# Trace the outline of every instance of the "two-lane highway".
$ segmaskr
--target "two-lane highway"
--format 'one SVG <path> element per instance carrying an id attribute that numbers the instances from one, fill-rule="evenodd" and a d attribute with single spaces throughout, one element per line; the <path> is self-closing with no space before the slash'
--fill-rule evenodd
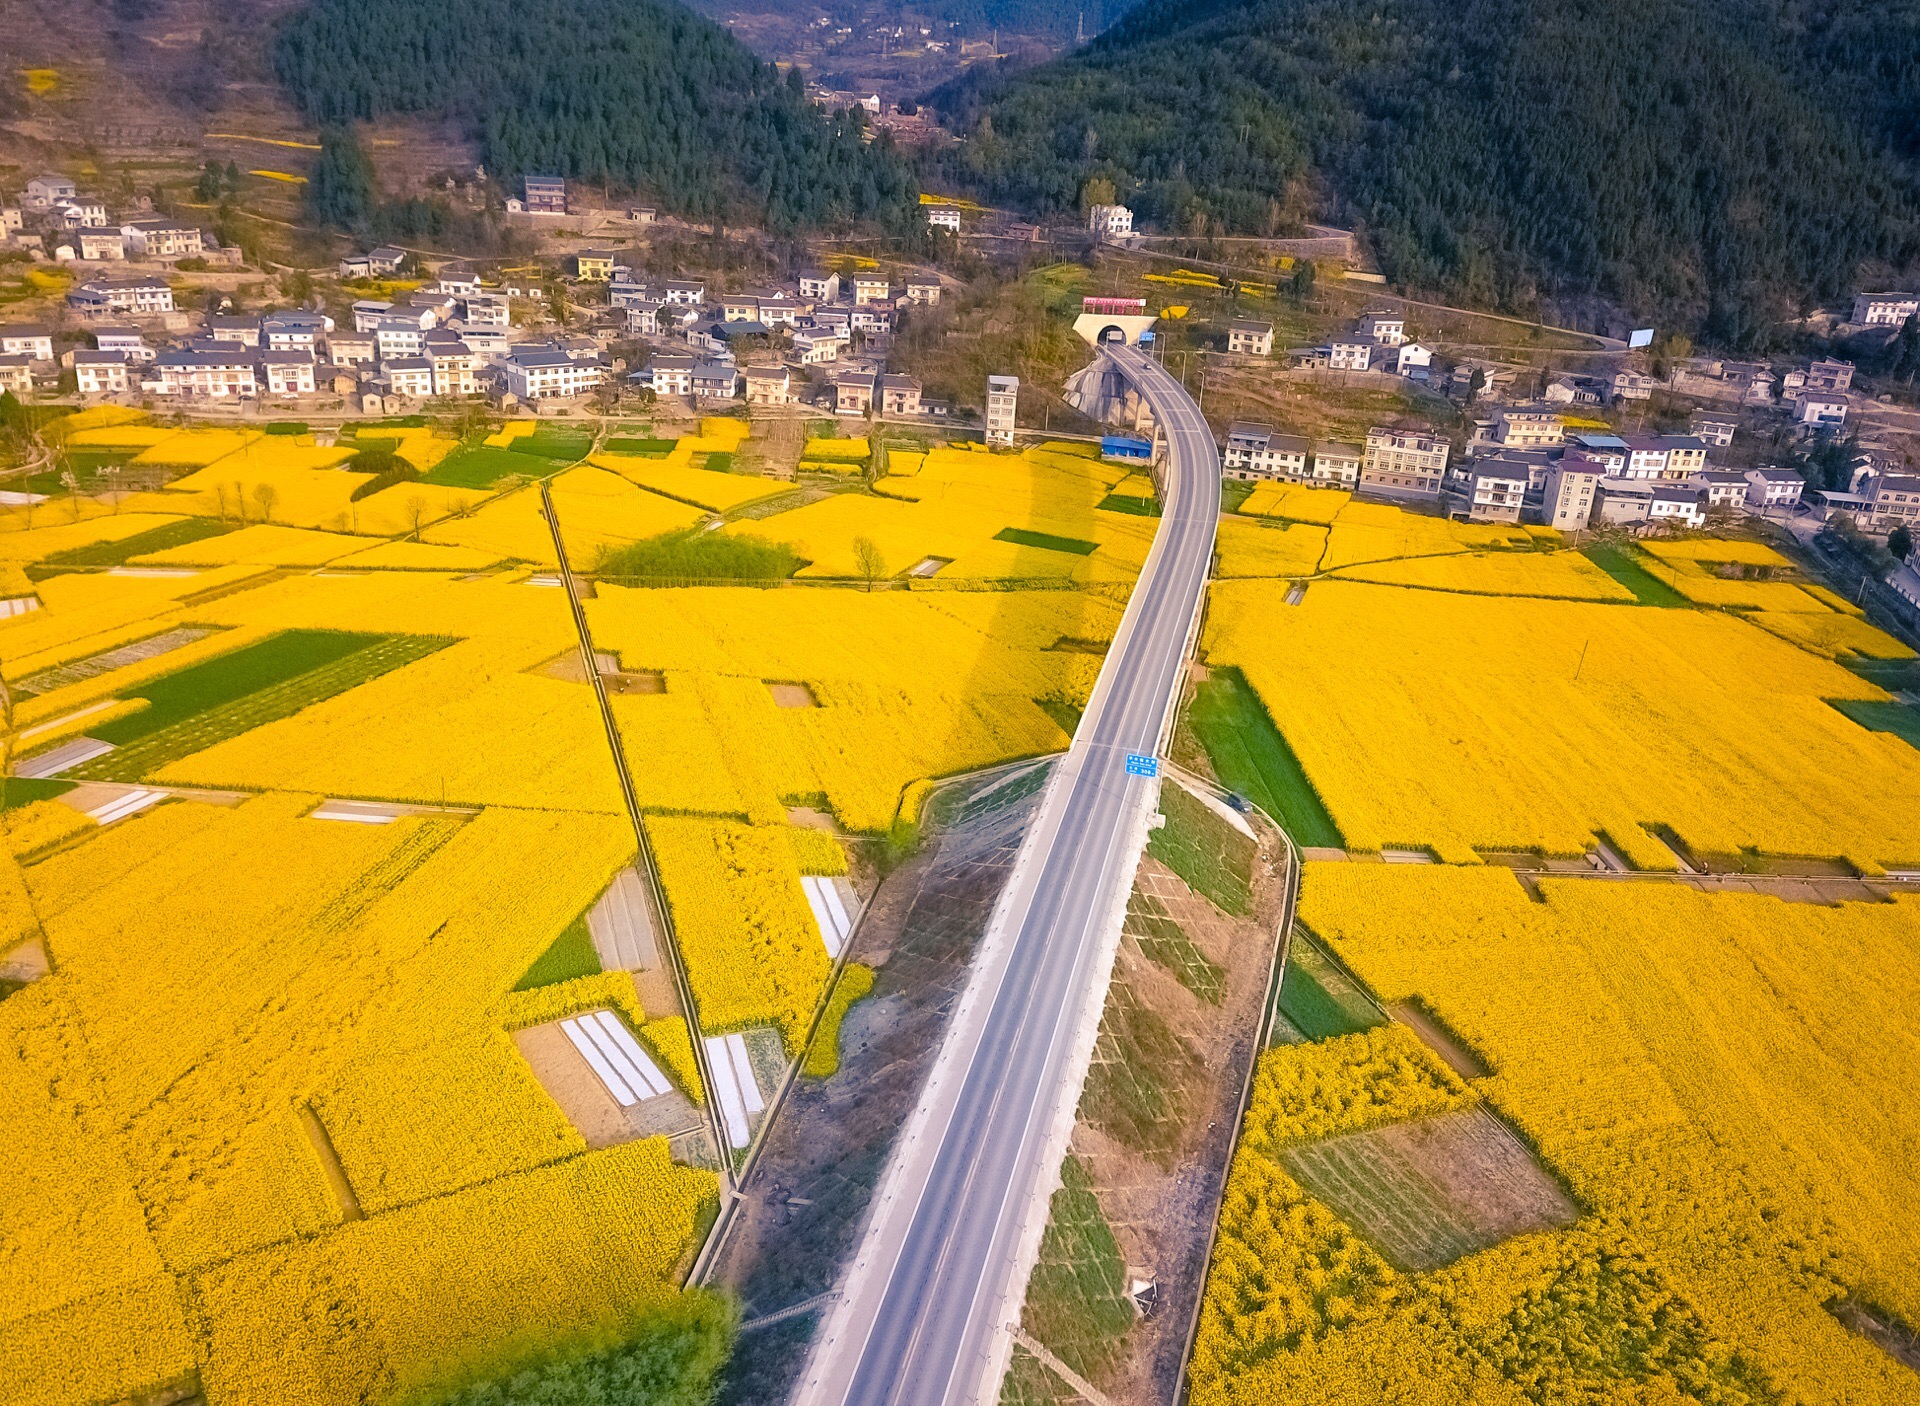
<path id="1" fill-rule="evenodd" d="M 894 1150 L 839 1297 L 817 1337 L 796 1397 L 799 1406 L 987 1406 L 996 1404 L 1021 1306 L 1092 1049 L 1127 899 L 1159 783 L 1126 773 L 1128 753 L 1158 754 L 1170 724 L 1210 568 L 1219 504 L 1219 460 L 1211 431 L 1177 381 L 1134 347 L 1100 349 L 1146 398 L 1168 440 L 1160 527 L 1067 756 L 1056 765 L 919 1104 Z"/>

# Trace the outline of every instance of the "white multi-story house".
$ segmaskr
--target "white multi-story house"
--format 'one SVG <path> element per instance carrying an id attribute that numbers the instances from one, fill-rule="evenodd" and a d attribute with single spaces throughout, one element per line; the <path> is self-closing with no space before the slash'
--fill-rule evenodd
<path id="1" fill-rule="evenodd" d="M 389 359 L 383 358 L 380 377 L 385 381 L 388 395 L 419 400 L 430 398 L 434 392 L 433 364 L 426 356 L 400 356 Z"/>
<path id="2" fill-rule="evenodd" d="M 1475 463 L 1467 472 L 1464 492 L 1468 520 L 1479 522 L 1504 522 L 1515 523 L 1519 521 L 1530 476 L 1524 468 L 1517 468 L 1495 456 Z"/>
<path id="3" fill-rule="evenodd" d="M 1533 405 L 1504 407 L 1495 416 L 1495 438 L 1503 447 L 1520 449 L 1561 443 L 1564 433 L 1564 422 L 1560 412 L 1550 407 Z"/>
<path id="4" fill-rule="evenodd" d="M 961 231 L 961 213 L 958 207 L 935 205 L 928 207 L 926 216 L 928 224 L 931 228 L 945 230 L 956 235 Z"/>
<path id="5" fill-rule="evenodd" d="M 81 395 L 95 395 L 117 393 L 126 390 L 129 384 L 127 359 L 124 353 L 94 350 L 77 350 L 73 357 L 77 388 Z"/>
<path id="6" fill-rule="evenodd" d="M 855 307 L 889 300 L 891 291 L 890 281 L 885 275 L 876 273 L 856 273 L 852 279 Z"/>
<path id="7" fill-rule="evenodd" d="M 1315 447 L 1308 479 L 1313 483 L 1351 488 L 1357 484 L 1364 460 L 1364 452 L 1361 446 L 1347 442 L 1325 441 Z"/>
<path id="8" fill-rule="evenodd" d="M 1400 347 L 1406 340 L 1404 315 L 1385 309 L 1370 309 L 1363 312 L 1356 321 L 1355 330 L 1360 337 L 1382 346 Z"/>
<path id="9" fill-rule="evenodd" d="M 258 392 L 253 353 L 237 346 L 231 351 L 166 351 L 156 357 L 150 384 L 159 395 L 214 400 L 253 398 Z"/>
<path id="10" fill-rule="evenodd" d="M 1920 530 L 1920 477 L 1904 475 L 1883 475 L 1872 480 L 1863 491 L 1869 500 L 1868 513 L 1871 527 L 1880 531 L 1888 531 L 1896 525 L 1906 525 L 1910 531 Z"/>
<path id="11" fill-rule="evenodd" d="M 1375 349 L 1373 342 L 1352 338 L 1336 338 L 1328 345 L 1327 354 L 1329 368 L 1336 370 L 1365 371 L 1369 369 Z"/>
<path id="12" fill-rule="evenodd" d="M 471 266 L 459 263 L 444 265 L 436 274 L 436 289 L 439 293 L 459 298 L 480 297 L 482 290 L 480 275 Z"/>
<path id="13" fill-rule="evenodd" d="M 206 250 L 201 229 L 162 218 L 129 221 L 120 230 L 130 257 L 160 260 L 169 260 L 202 255 Z"/>
<path id="14" fill-rule="evenodd" d="M 1649 375 L 1629 368 L 1615 371 L 1606 384 L 1606 398 L 1609 403 L 1618 400 L 1631 400 L 1644 401 L 1650 399 L 1658 383 Z"/>
<path id="15" fill-rule="evenodd" d="M 604 371 L 597 359 L 576 359 L 560 349 L 530 348 L 513 348 L 502 363 L 508 391 L 523 401 L 573 397 L 593 391 L 602 383 Z"/>
<path id="16" fill-rule="evenodd" d="M 1850 323 L 1863 327 L 1886 326 L 1899 327 L 1908 317 L 1920 312 L 1920 296 L 1902 292 L 1856 294 Z"/>
<path id="17" fill-rule="evenodd" d="M 419 319 L 411 316 L 390 314 L 380 317 L 373 330 L 380 358 L 383 363 L 394 358 L 409 358 L 419 356 L 424 348 L 426 332 L 421 325 Z"/>
<path id="18" fill-rule="evenodd" d="M 1273 328 L 1271 323 L 1251 320 L 1235 320 L 1228 324 L 1228 353 L 1261 356 L 1271 355 L 1272 350 Z"/>
<path id="19" fill-rule="evenodd" d="M 1730 413 L 1705 410 L 1696 410 L 1690 415 L 1689 426 L 1690 435 L 1716 447 L 1726 448 L 1730 446 L 1739 425 L 1738 416 Z"/>
<path id="20" fill-rule="evenodd" d="M 1447 440 L 1412 430 L 1377 427 L 1369 430 L 1361 476 L 1362 486 L 1436 495 L 1440 492 L 1451 448 Z"/>
<path id="21" fill-rule="evenodd" d="M 939 277 L 928 275 L 911 275 L 905 281 L 902 299 L 907 303 L 923 306 L 935 306 L 939 304 L 944 289 Z"/>
<path id="22" fill-rule="evenodd" d="M 791 327 L 798 323 L 801 313 L 800 303 L 790 295 L 782 291 L 761 292 L 757 300 L 758 320 L 768 328 Z"/>
<path id="23" fill-rule="evenodd" d="M 800 273 L 798 280 L 799 292 L 801 299 L 817 303 L 832 303 L 838 300 L 841 283 L 839 273 L 830 270 L 812 269 Z"/>
<path id="24" fill-rule="evenodd" d="M 647 382 L 657 396 L 676 395 L 682 396 L 691 394 L 694 360 L 691 356 L 677 355 L 656 355 L 650 359 L 646 371 Z"/>
<path id="25" fill-rule="evenodd" d="M 1789 509 L 1800 504 L 1805 486 L 1805 481 L 1801 474 L 1792 469 L 1777 467 L 1763 467 L 1750 470 L 1745 474 L 1747 486 L 1744 502 L 1753 510 L 1764 513 L 1776 508 Z"/>
<path id="26" fill-rule="evenodd" d="M 1394 364 L 1396 374 L 1418 381 L 1425 381 L 1430 378 L 1433 353 L 1431 349 L 1419 343 L 1409 342 L 1399 346 Z"/>
<path id="27" fill-rule="evenodd" d="M 1605 466 L 1582 455 L 1569 453 L 1548 466 L 1544 478 L 1541 511 L 1544 524 L 1560 531 L 1584 530 L 1591 520 L 1597 500 Z"/>
<path id="28" fill-rule="evenodd" d="M 93 332 L 97 349 L 106 352 L 120 352 L 130 365 L 152 362 L 157 352 L 145 343 L 143 334 L 138 328 L 103 326 Z"/>
<path id="29" fill-rule="evenodd" d="M 1653 485 L 1647 508 L 1647 521 L 1681 525 L 1690 528 L 1699 528 L 1706 524 L 1706 516 L 1698 491 L 1676 483 L 1662 481 Z"/>
<path id="30" fill-rule="evenodd" d="M 172 290 L 164 280 L 152 278 L 128 278 L 124 279 L 99 279 L 76 286 L 67 293 L 67 305 L 82 319 L 110 317 L 115 314 L 158 315 L 173 312 L 175 308 Z"/>
<path id="31" fill-rule="evenodd" d="M 1750 486 L 1746 473 L 1736 470 L 1720 470 L 1706 469 L 1695 472 L 1683 481 L 1684 485 L 1701 493 L 1704 506 L 1711 512 L 1717 510 L 1737 511 L 1746 508 Z"/>
<path id="32" fill-rule="evenodd" d="M 24 397 L 30 394 L 33 388 L 33 364 L 31 359 L 23 355 L 10 355 L 0 354 L 0 391 L 10 392 L 18 397 Z"/>
<path id="33" fill-rule="evenodd" d="M 104 229 L 108 222 L 107 209 L 103 203 L 83 197 L 58 203 L 54 216 L 61 226 L 69 230 Z"/>
<path id="34" fill-rule="evenodd" d="M 659 315 L 662 305 L 654 302 L 637 301 L 626 305 L 627 326 L 630 333 L 643 336 L 654 336 L 660 333 Z"/>
<path id="35" fill-rule="evenodd" d="M 987 381 L 984 441 L 989 445 L 1011 446 L 1014 442 L 1017 419 L 1018 376 L 990 375 Z"/>
<path id="36" fill-rule="evenodd" d="M 705 301 L 705 290 L 703 282 L 683 280 L 668 280 L 662 284 L 660 291 L 665 302 L 670 305 L 681 306 L 701 306 Z"/>
<path id="37" fill-rule="evenodd" d="M 270 350 L 313 350 L 325 333 L 331 330 L 333 320 L 322 313 L 295 311 L 275 314 L 262 320 L 260 324 L 260 342 Z"/>
<path id="38" fill-rule="evenodd" d="M 62 201 L 71 200 L 77 196 L 77 186 L 71 179 L 55 174 L 44 174 L 27 180 L 22 201 L 23 207 L 30 210 L 51 211 Z"/>
<path id="39" fill-rule="evenodd" d="M 1133 212 L 1126 206 L 1115 204 L 1094 204 L 1089 211 L 1089 227 L 1100 239 L 1125 239 L 1133 233 Z"/>
<path id="40" fill-rule="evenodd" d="M 359 332 L 334 331 L 329 333 L 326 339 L 326 348 L 329 361 L 336 366 L 371 366 L 377 360 L 377 342 L 374 336 Z"/>
<path id="41" fill-rule="evenodd" d="M 1847 395 L 1830 392 L 1803 392 L 1798 401 L 1795 419 L 1802 426 L 1813 429 L 1837 429 L 1844 425 L 1849 407 Z"/>
<path id="42" fill-rule="evenodd" d="M 13 355 L 24 355 L 35 361 L 49 362 L 54 359 L 54 347 L 51 329 L 41 324 L 13 324 L 0 327 L 0 354 Z"/>
<path id="43" fill-rule="evenodd" d="M 732 361 L 696 361 L 691 376 L 692 395 L 698 400 L 730 400 L 736 397 L 740 383 L 740 373 Z"/>
<path id="44" fill-rule="evenodd" d="M 470 325 L 508 327 L 511 322 L 511 309 L 508 300 L 502 297 L 474 293 L 466 296 L 462 302 L 463 321 Z"/>
<path id="45" fill-rule="evenodd" d="M 356 331 L 370 333 L 376 330 L 382 318 L 394 314 L 394 304 L 388 301 L 373 299 L 357 300 L 353 305 L 354 327 Z"/>
<path id="46" fill-rule="evenodd" d="M 315 392 L 315 357 L 310 349 L 296 348 L 268 349 L 260 354 L 269 395 L 309 395 Z"/>
<path id="47" fill-rule="evenodd" d="M 1224 475 L 1238 480 L 1299 479 L 1306 477 L 1309 442 L 1301 437 L 1276 433 L 1270 425 L 1254 422 L 1234 422 L 1228 429 L 1222 461 Z"/>
<path id="48" fill-rule="evenodd" d="M 91 262 L 103 262 L 122 261 L 125 256 L 124 236 L 117 231 L 108 229 L 84 229 L 77 234 L 80 260 Z"/>

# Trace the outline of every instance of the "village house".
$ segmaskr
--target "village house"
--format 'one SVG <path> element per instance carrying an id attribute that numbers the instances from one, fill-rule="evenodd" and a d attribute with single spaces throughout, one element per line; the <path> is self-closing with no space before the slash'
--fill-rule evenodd
<path id="1" fill-rule="evenodd" d="M 125 257 L 125 242 L 123 234 L 116 230 L 102 229 L 87 229 L 79 232 L 77 237 L 79 258 L 83 261 L 94 262 L 122 261 Z"/>
<path id="2" fill-rule="evenodd" d="M 1433 353 L 1430 348 L 1415 342 L 1410 342 L 1399 346 L 1394 364 L 1394 373 L 1423 383 L 1430 378 Z"/>
<path id="3" fill-rule="evenodd" d="M 61 201 L 74 199 L 77 195 L 77 186 L 73 181 L 63 176 L 52 174 L 45 174 L 28 179 L 21 202 L 25 210 L 50 211 Z"/>
<path id="4" fill-rule="evenodd" d="M 33 360 L 27 356 L 0 354 L 0 391 L 10 392 L 17 397 L 27 397 L 33 390 Z"/>
<path id="5" fill-rule="evenodd" d="M 641 301 L 630 304 L 625 308 L 628 333 L 647 337 L 658 336 L 661 330 L 659 316 L 662 304 Z"/>
<path id="6" fill-rule="evenodd" d="M 389 314 L 380 318 L 373 331 L 382 363 L 395 358 L 410 358 L 418 356 L 424 347 L 425 331 L 417 318 L 401 314 Z"/>
<path id="7" fill-rule="evenodd" d="M 475 379 L 476 359 L 469 347 L 456 337 L 448 340 L 429 342 L 425 348 L 425 354 L 433 369 L 434 393 L 439 396 L 464 397 L 478 393 L 479 387 Z"/>
<path id="8" fill-rule="evenodd" d="M 106 318 L 115 314 L 158 315 L 173 312 L 175 308 L 172 290 L 162 278 L 100 279 L 78 285 L 67 293 L 67 305 L 82 319 Z"/>
<path id="9" fill-rule="evenodd" d="M 1874 479 L 1864 492 L 1870 503 L 1867 508 L 1870 525 L 1874 530 L 1884 532 L 1897 525 L 1906 525 L 1910 531 L 1920 530 L 1920 477 L 1905 475 L 1884 475 Z"/>
<path id="10" fill-rule="evenodd" d="M 381 319 L 393 312 L 394 306 L 391 302 L 374 299 L 363 299 L 355 302 L 352 306 L 355 331 L 371 333 L 376 330 Z"/>
<path id="11" fill-rule="evenodd" d="M 1518 523 L 1528 483 L 1528 473 L 1502 461 L 1501 456 L 1492 456 L 1474 464 L 1467 472 L 1465 482 L 1466 515 L 1469 521 Z"/>
<path id="12" fill-rule="evenodd" d="M 857 306 L 850 312 L 850 324 L 852 328 L 870 333 L 890 334 L 894 326 L 894 308 L 892 303 L 887 301 L 877 301 L 861 306 Z"/>
<path id="13" fill-rule="evenodd" d="M 836 376 L 833 383 L 835 413 L 843 415 L 868 415 L 873 407 L 876 384 L 875 373 L 849 371 Z"/>
<path id="14" fill-rule="evenodd" d="M 1551 407 L 1529 405 L 1502 408 L 1495 417 L 1495 437 L 1502 446 L 1517 448 L 1561 443 L 1564 433 L 1564 424 L 1561 414 Z"/>
<path id="15" fill-rule="evenodd" d="M 1361 337 L 1375 344 L 1390 347 L 1400 347 L 1406 340 L 1404 315 L 1385 309 L 1370 309 L 1362 312 L 1355 324 L 1355 331 Z"/>
<path id="16" fill-rule="evenodd" d="M 921 306 L 938 306 L 944 288 L 939 278 L 931 275 L 912 275 L 906 278 L 902 297 L 905 302 Z"/>
<path id="17" fill-rule="evenodd" d="M 1133 212 L 1127 207 L 1117 204 L 1095 204 L 1090 207 L 1088 228 L 1100 238 L 1110 240 L 1126 239 L 1133 234 Z"/>
<path id="18" fill-rule="evenodd" d="M 758 320 L 758 299 L 755 294 L 726 294 L 720 300 L 723 320 L 729 322 L 746 322 Z"/>
<path id="19" fill-rule="evenodd" d="M 1680 484 L 1664 481 L 1653 484 L 1647 507 L 1647 520 L 1651 524 L 1677 525 L 1695 529 L 1705 526 L 1706 518 L 1698 493 Z"/>
<path id="20" fill-rule="evenodd" d="M 431 361 L 423 356 L 402 356 L 383 361 L 379 380 L 384 386 L 384 393 L 391 397 L 400 397 L 412 400 L 425 400 L 433 395 L 433 371 Z"/>
<path id="21" fill-rule="evenodd" d="M 1542 483 L 1541 519 L 1546 526 L 1563 531 L 1585 529 L 1591 521 L 1605 466 L 1585 456 L 1571 453 L 1548 465 Z"/>
<path id="22" fill-rule="evenodd" d="M 101 202 L 86 197 L 60 202 L 56 208 L 55 215 L 57 221 L 65 230 L 104 229 L 108 222 L 107 207 Z"/>
<path id="23" fill-rule="evenodd" d="M 802 299 L 818 303 L 832 303 L 838 301 L 840 290 L 840 277 L 837 272 L 823 269 L 810 269 L 801 273 L 798 278 L 799 295 Z"/>
<path id="24" fill-rule="evenodd" d="M 1689 434 L 1715 447 L 1725 448 L 1730 446 L 1739 425 L 1738 416 L 1724 412 L 1705 410 L 1694 410 L 1689 419 Z"/>
<path id="25" fill-rule="evenodd" d="M 336 366 L 371 366 L 377 359 L 377 341 L 372 335 L 360 332 L 334 331 L 327 335 L 326 348 L 329 361 Z"/>
<path id="26" fill-rule="evenodd" d="M 206 319 L 207 335 L 217 342 L 224 342 L 258 348 L 261 344 L 261 322 L 257 317 L 211 314 Z"/>
<path id="27" fill-rule="evenodd" d="M 127 359 L 124 353 L 82 349 L 73 353 L 73 364 L 78 392 L 83 396 L 117 393 L 127 390 L 129 384 Z"/>
<path id="28" fill-rule="evenodd" d="M 617 256 L 612 250 L 589 250 L 577 251 L 569 260 L 573 277 L 581 281 L 607 282 L 611 280 Z"/>
<path id="29" fill-rule="evenodd" d="M 1856 294 L 1850 321 L 1852 325 L 1863 327 L 1898 327 L 1909 317 L 1920 311 L 1920 296 L 1911 293 L 1887 292 Z"/>
<path id="30" fill-rule="evenodd" d="M 153 376 L 148 384 L 158 395 L 188 398 L 221 400 L 254 397 L 258 391 L 253 356 L 237 348 L 231 351 L 164 351 L 153 362 Z"/>
<path id="31" fill-rule="evenodd" d="M 961 230 L 961 212 L 957 207 L 937 205 L 927 207 L 926 217 L 928 225 L 934 229 L 940 229 L 958 235 Z"/>
<path id="32" fill-rule="evenodd" d="M 1801 502 L 1806 480 L 1795 470 L 1779 467 L 1762 467 L 1750 470 L 1744 475 L 1747 485 L 1745 503 L 1751 509 L 1764 514 L 1775 508 L 1791 509 Z"/>
<path id="33" fill-rule="evenodd" d="M 1685 479 L 1706 468 L 1708 446 L 1705 442 L 1692 435 L 1661 435 L 1659 439 L 1666 452 L 1662 476 L 1671 479 Z"/>
<path id="34" fill-rule="evenodd" d="M 880 377 L 881 413 L 889 415 L 918 415 L 922 413 L 922 387 L 920 381 L 905 375 L 891 374 Z"/>
<path id="35" fill-rule="evenodd" d="M 31 360 L 49 362 L 54 361 L 54 343 L 51 329 L 41 324 L 11 324 L 0 327 L 0 355 L 25 355 Z"/>
<path id="36" fill-rule="evenodd" d="M 331 328 L 332 320 L 323 314 L 309 311 L 290 311 L 273 314 L 260 322 L 260 342 L 270 349 L 278 350 L 297 349 L 312 350 L 323 335 Z"/>
<path id="37" fill-rule="evenodd" d="M 885 275 L 876 273 L 857 273 L 852 279 L 855 307 L 889 300 L 891 289 L 890 281 Z"/>
<path id="38" fill-rule="evenodd" d="M 523 402 L 554 398 L 569 398 L 595 390 L 602 382 L 604 371 L 596 359 L 576 358 L 557 348 L 534 346 L 514 347 L 500 363 L 507 391 Z"/>
<path id="39" fill-rule="evenodd" d="M 475 293 L 464 297 L 461 304 L 462 319 L 466 324 L 505 328 L 511 325 L 511 310 L 509 302 L 505 298 Z"/>
<path id="40" fill-rule="evenodd" d="M 161 218 L 133 220 L 122 225 L 120 232 L 124 238 L 128 257 L 163 261 L 198 256 L 204 254 L 204 241 L 201 229 Z"/>
<path id="41" fill-rule="evenodd" d="M 1313 451 L 1311 469 L 1308 478 L 1315 483 L 1351 488 L 1357 484 L 1364 459 L 1364 450 L 1357 444 L 1338 441 L 1322 441 Z"/>
<path id="42" fill-rule="evenodd" d="M 694 360 L 691 356 L 674 354 L 668 355 L 653 355 L 641 375 L 657 396 L 682 396 L 691 394 Z"/>
<path id="43" fill-rule="evenodd" d="M 315 357 L 310 349 L 287 349 L 265 350 L 259 360 L 266 376 L 268 395 L 311 395 L 315 390 Z"/>
<path id="44" fill-rule="evenodd" d="M 1228 353 L 1267 356 L 1272 353 L 1273 328 L 1271 323 L 1251 320 L 1235 320 L 1228 324 Z"/>
<path id="45" fill-rule="evenodd" d="M 1830 357 L 1809 364 L 1803 378 L 1804 390 L 1843 393 L 1850 390 L 1855 368 L 1854 363 Z"/>
<path id="46" fill-rule="evenodd" d="M 1271 425 L 1257 422 L 1233 422 L 1228 428 L 1222 461 L 1224 476 L 1243 481 L 1287 478 L 1302 479 L 1306 477 L 1309 442 L 1303 437 L 1276 433 Z"/>
<path id="47" fill-rule="evenodd" d="M 1795 417 L 1796 423 L 1810 430 L 1837 429 L 1844 425 L 1849 407 L 1847 396 L 1843 394 L 1807 391 L 1802 393 L 1798 401 Z"/>
<path id="48" fill-rule="evenodd" d="M 740 384 L 740 373 L 733 363 L 714 360 L 696 362 L 691 376 L 692 394 L 698 400 L 732 400 L 738 395 Z"/>
<path id="49" fill-rule="evenodd" d="M 1360 481 L 1363 488 L 1382 488 L 1436 496 L 1440 491 L 1451 447 L 1447 440 L 1412 430 L 1377 427 L 1369 429 Z"/>
<path id="50" fill-rule="evenodd" d="M 745 399 L 749 405 L 786 405 L 794 402 L 791 384 L 791 373 L 786 366 L 750 366 L 744 369 Z"/>
<path id="51" fill-rule="evenodd" d="M 1636 401 L 1649 400 L 1658 384 L 1652 377 L 1638 370 L 1624 368 L 1613 373 L 1606 383 L 1607 387 L 1606 402 L 1610 403 L 1621 400 Z"/>
<path id="52" fill-rule="evenodd" d="M 151 362 L 157 353 L 144 342 L 144 334 L 136 327 L 101 326 L 93 332 L 96 348 L 101 351 L 122 353 L 130 365 Z"/>
<path id="53" fill-rule="evenodd" d="M 665 304 L 676 306 L 702 306 L 706 300 L 704 282 L 688 280 L 667 280 L 661 286 L 661 293 Z"/>
<path id="54" fill-rule="evenodd" d="M 527 214 L 566 214 L 568 209 L 565 178 L 548 175 L 528 175 L 523 180 L 524 209 Z"/>
<path id="55" fill-rule="evenodd" d="M 1708 511 L 1737 511 L 1746 505 L 1750 485 L 1746 473 L 1737 470 L 1705 469 L 1695 472 L 1683 481 L 1684 485 L 1699 492 L 1703 503 Z"/>
<path id="56" fill-rule="evenodd" d="M 1014 442 L 1017 425 L 1018 376 L 989 375 L 987 379 L 986 402 L 984 416 L 984 442 L 990 446 L 1011 447 Z"/>
<path id="57" fill-rule="evenodd" d="M 1327 364 L 1331 370 L 1365 371 L 1369 369 L 1376 345 L 1372 342 L 1351 337 L 1344 337 L 1331 340 L 1326 350 Z"/>
<path id="58" fill-rule="evenodd" d="M 441 267 L 436 274 L 436 291 L 446 295 L 461 298 L 478 297 L 482 291 L 481 279 L 477 271 L 470 265 L 463 263 L 451 263 Z"/>

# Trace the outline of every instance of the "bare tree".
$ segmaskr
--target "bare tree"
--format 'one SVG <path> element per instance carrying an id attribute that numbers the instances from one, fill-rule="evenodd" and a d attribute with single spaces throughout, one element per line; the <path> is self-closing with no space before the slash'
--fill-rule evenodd
<path id="1" fill-rule="evenodd" d="M 886 561 L 880 547 L 870 538 L 862 536 L 853 539 L 852 546 L 857 571 L 870 593 L 876 583 L 885 579 L 888 574 Z"/>
<path id="2" fill-rule="evenodd" d="M 430 505 L 424 495 L 414 494 L 407 501 L 405 507 L 408 521 L 411 525 L 411 536 L 418 541 L 421 532 L 430 510 Z"/>
<path id="3" fill-rule="evenodd" d="M 273 483 L 263 482 L 256 485 L 253 490 L 253 496 L 260 509 L 262 523 L 271 522 L 274 509 L 277 504 L 279 493 L 277 487 Z"/>

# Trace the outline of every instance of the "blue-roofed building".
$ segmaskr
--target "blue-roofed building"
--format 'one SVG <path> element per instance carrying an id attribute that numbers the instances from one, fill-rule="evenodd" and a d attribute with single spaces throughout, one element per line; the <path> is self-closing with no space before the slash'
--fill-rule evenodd
<path id="1" fill-rule="evenodd" d="M 1101 442 L 1102 458 L 1107 461 L 1147 465 L 1152 462 L 1153 450 L 1151 441 L 1129 436 L 1109 435 L 1103 437 Z"/>

